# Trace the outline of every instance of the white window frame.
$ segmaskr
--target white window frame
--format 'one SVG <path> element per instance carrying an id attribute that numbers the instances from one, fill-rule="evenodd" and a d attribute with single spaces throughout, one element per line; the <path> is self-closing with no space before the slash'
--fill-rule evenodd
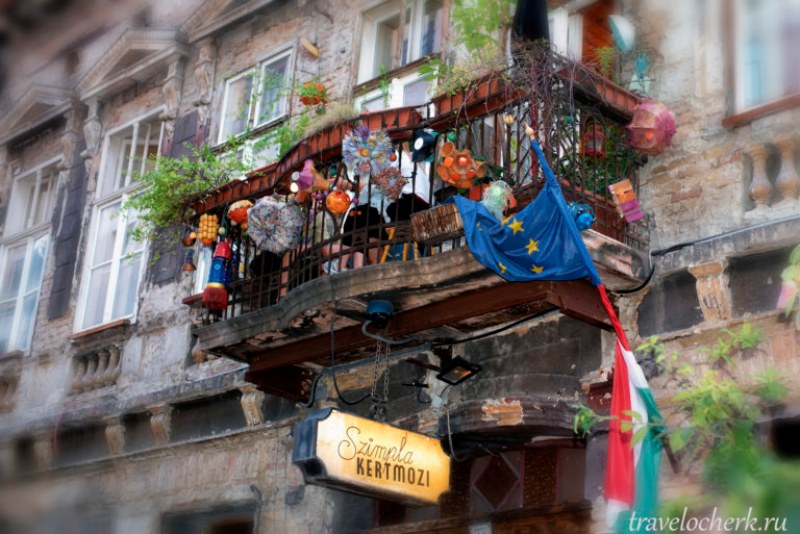
<path id="1" fill-rule="evenodd" d="M 736 113 L 759 107 L 787 96 L 786 87 L 782 63 L 785 59 L 785 55 L 794 53 L 780 49 L 781 42 L 769 41 L 770 48 L 764 51 L 764 57 L 766 61 L 762 65 L 767 71 L 761 79 L 772 81 L 778 89 L 772 94 L 768 93 L 771 86 L 761 85 L 762 96 L 760 101 L 752 102 L 747 102 L 747 36 L 748 27 L 746 23 L 749 17 L 746 13 L 745 0 L 738 0 L 733 4 L 734 28 L 734 86 L 734 105 Z M 773 11 L 773 19 L 778 24 L 781 19 L 780 12 L 781 4 L 774 0 L 762 4 Z M 778 28 L 774 28 L 774 32 L 767 32 L 775 39 L 780 40 Z"/>
<path id="2" fill-rule="evenodd" d="M 16 291 L 14 308 L 8 346 L 3 352 L 19 350 L 28 353 L 31 349 L 40 299 L 41 285 L 45 273 L 50 245 L 49 233 L 51 225 L 50 217 L 53 209 L 59 175 L 56 165 L 61 161 L 61 157 L 55 157 L 17 174 L 14 178 L 12 186 L 10 208 L 6 217 L 5 234 L 0 240 L 0 274 L 5 272 L 9 251 L 24 245 L 25 253 L 19 286 Z M 42 237 L 46 239 L 45 250 L 42 269 L 42 279 L 35 290 L 27 293 L 23 290 L 27 288 L 34 246 Z M 22 346 L 14 343 L 22 318 L 22 306 L 25 298 L 36 293 L 36 300 L 33 311 L 33 323 L 29 335 Z M 39 207 L 41 183 L 44 171 L 53 169 L 53 178 L 48 191 L 49 201 L 43 221 L 35 225 L 32 219 Z M 30 213 L 26 213 L 20 208 L 15 208 L 21 205 L 20 195 L 29 194 L 20 190 L 22 182 L 34 176 L 34 204 Z M 8 221 L 22 216 L 27 217 L 21 228 L 9 227 Z M 30 186 L 25 186 L 26 192 Z"/>
<path id="3" fill-rule="evenodd" d="M 576 11 L 594 2 L 570 2 L 564 6 L 548 12 L 548 20 L 550 39 L 550 43 L 557 52 L 573 60 L 582 60 L 583 44 L 583 15 Z"/>
<path id="4" fill-rule="evenodd" d="M 118 180 L 118 172 L 122 172 L 121 163 L 125 160 L 124 147 L 127 143 L 123 140 L 119 153 L 113 154 L 114 137 L 127 130 L 132 130 L 132 147 L 137 147 L 142 124 L 153 125 L 164 108 L 159 108 L 116 128 L 109 130 L 104 139 L 101 163 L 101 176 L 99 177 L 96 197 L 92 203 L 91 229 L 88 242 L 86 260 L 82 271 L 80 292 L 74 327 L 75 332 L 87 330 L 117 320 L 125 319 L 135 322 L 138 312 L 138 298 L 135 299 L 131 313 L 123 316 L 113 317 L 113 310 L 117 285 L 123 260 L 122 249 L 126 237 L 128 216 L 118 216 L 116 222 L 117 230 L 110 261 L 110 270 L 102 317 L 99 323 L 84 325 L 84 316 L 87 310 L 87 300 L 89 296 L 89 281 L 94 268 L 93 259 L 96 251 L 102 211 L 118 203 L 122 206 L 127 199 L 143 188 L 144 184 L 133 180 L 133 168 L 135 151 L 131 149 L 128 155 L 128 165 L 122 187 L 103 194 L 103 185 L 109 180 Z M 137 297 L 145 274 L 148 257 L 148 242 L 144 241 L 141 245 L 138 276 L 136 283 Z M 156 164 L 163 144 L 164 125 L 163 120 L 160 124 Z M 146 160 L 142 157 L 139 172 L 145 168 Z"/>
<path id="5" fill-rule="evenodd" d="M 408 56 L 404 63 L 401 56 L 398 65 L 386 65 L 388 72 L 421 59 L 422 37 L 422 23 L 425 0 L 392 0 L 377 4 L 362 12 L 362 24 L 358 70 L 358 84 L 380 77 L 381 73 L 375 71 L 375 56 L 377 41 L 378 28 L 380 24 L 395 16 L 399 16 L 400 20 L 398 34 L 402 42 L 404 33 L 405 13 L 407 8 L 411 8 L 411 26 L 408 37 L 409 41 Z M 439 26 L 440 40 L 442 39 L 443 28 Z M 441 51 L 443 43 L 440 42 L 439 50 L 431 53 L 437 53 Z M 400 54 L 402 54 L 402 44 L 400 44 Z"/>
<path id="6" fill-rule="evenodd" d="M 217 136 L 217 143 L 222 144 L 229 138 L 225 134 L 226 111 L 228 106 L 230 88 L 233 83 L 247 76 L 252 76 L 254 85 L 247 106 L 247 126 L 244 131 L 231 134 L 234 138 L 244 134 L 247 128 L 259 128 L 281 121 L 288 116 L 290 109 L 290 100 L 286 94 L 281 99 L 281 111 L 276 116 L 260 122 L 261 110 L 261 97 L 263 74 L 266 67 L 288 57 L 286 66 L 284 90 L 290 87 L 293 79 L 295 55 L 294 50 L 294 45 L 285 45 L 272 50 L 258 60 L 256 64 L 245 70 L 228 77 L 225 81 L 223 96 L 219 116 L 219 128 Z"/>

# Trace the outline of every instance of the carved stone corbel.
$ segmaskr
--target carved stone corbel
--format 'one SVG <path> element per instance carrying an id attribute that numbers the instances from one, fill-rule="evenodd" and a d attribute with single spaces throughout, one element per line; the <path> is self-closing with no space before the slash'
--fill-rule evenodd
<path id="1" fill-rule="evenodd" d="M 161 404 L 147 408 L 150 415 L 150 424 L 155 446 L 163 446 L 168 444 L 170 440 L 171 428 L 171 422 L 172 406 L 165 404 Z"/>
<path id="2" fill-rule="evenodd" d="M 120 455 L 124 453 L 125 445 L 125 428 L 121 417 L 117 416 L 105 419 L 105 436 L 110 455 Z"/>
<path id="3" fill-rule="evenodd" d="M 265 393 L 257 389 L 255 385 L 251 384 L 245 384 L 239 388 L 242 394 L 241 399 L 241 404 L 246 421 L 249 426 L 256 426 L 263 423 L 263 416 L 262 405 L 265 397 Z"/>
<path id="4" fill-rule="evenodd" d="M 88 177 L 89 191 L 94 191 L 94 185 L 96 181 L 97 164 L 102 135 L 102 125 L 99 116 L 99 111 L 100 101 L 96 97 L 89 100 L 88 104 L 88 113 L 83 125 L 83 131 L 86 144 L 86 149 L 80 153 L 85 161 L 86 172 Z"/>
<path id="5" fill-rule="evenodd" d="M 693 266 L 687 270 L 696 278 L 696 288 L 701 308 L 705 321 L 709 323 L 719 323 L 729 320 L 732 315 L 730 297 L 728 289 L 728 278 L 726 270 L 727 260 L 721 260 Z"/>

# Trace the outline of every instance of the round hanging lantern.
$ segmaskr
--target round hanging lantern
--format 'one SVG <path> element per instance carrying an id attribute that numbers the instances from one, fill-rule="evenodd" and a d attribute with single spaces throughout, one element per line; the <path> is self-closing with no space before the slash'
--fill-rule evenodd
<path id="1" fill-rule="evenodd" d="M 602 128 L 600 125 L 594 124 L 592 128 L 587 131 L 584 136 L 583 149 L 585 157 L 605 158 L 604 143 L 605 136 Z"/>
<path id="2" fill-rule="evenodd" d="M 346 212 L 350 204 L 350 197 L 343 191 L 336 190 L 329 193 L 326 198 L 326 207 L 333 215 L 341 215 Z"/>
<path id="3" fill-rule="evenodd" d="M 634 109 L 632 121 L 627 127 L 630 133 L 630 145 L 640 153 L 644 155 L 659 155 L 670 143 L 672 138 L 676 132 L 676 127 L 674 115 L 664 104 L 653 101 L 645 101 Z"/>

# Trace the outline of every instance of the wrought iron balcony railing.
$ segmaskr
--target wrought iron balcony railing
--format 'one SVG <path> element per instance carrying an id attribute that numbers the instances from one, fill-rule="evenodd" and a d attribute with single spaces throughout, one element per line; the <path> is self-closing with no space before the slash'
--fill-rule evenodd
<path id="1" fill-rule="evenodd" d="M 519 210 L 534 198 L 543 184 L 543 177 L 528 144 L 524 125 L 532 124 L 552 167 L 560 178 L 566 198 L 590 206 L 597 217 L 592 229 L 640 251 L 647 248 L 646 222 L 627 224 L 614 207 L 607 186 L 627 177 L 635 187 L 641 159 L 628 145 L 625 125 L 639 98 L 582 66 L 548 54 L 547 67 L 520 79 L 521 65 L 512 71 L 484 76 L 460 92 L 436 97 L 427 106 L 391 109 L 363 114 L 359 119 L 330 127 L 299 142 L 281 161 L 250 173 L 247 179 L 222 186 L 196 205 L 197 212 L 216 212 L 222 216 L 227 205 L 235 200 L 288 192 L 291 173 L 301 168 L 305 159 L 312 159 L 325 179 L 347 178 L 356 194 L 349 213 L 336 216 L 327 209 L 324 197 L 312 197 L 304 212 L 307 216 L 299 247 L 281 256 L 261 251 L 235 227 L 230 233 L 237 264 L 230 285 L 228 308 L 221 315 L 222 320 L 276 304 L 286 293 L 316 278 L 394 261 L 412 261 L 466 245 L 460 236 L 414 241 L 410 215 L 435 208 L 452 195 L 480 196 L 480 186 L 461 191 L 441 181 L 434 172 L 442 142 L 437 143 L 432 162 L 412 162 L 410 143 L 415 129 L 430 128 L 489 165 L 488 179 L 506 181 L 513 189 Z M 392 201 L 379 194 L 368 178 L 348 173 L 342 159 L 341 143 L 347 133 L 358 124 L 388 131 L 398 157 L 393 163 L 409 181 L 400 200 Z"/>

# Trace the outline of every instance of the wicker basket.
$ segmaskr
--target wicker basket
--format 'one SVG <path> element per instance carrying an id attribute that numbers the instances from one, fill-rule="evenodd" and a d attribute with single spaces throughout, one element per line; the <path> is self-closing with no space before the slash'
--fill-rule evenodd
<path id="1" fill-rule="evenodd" d="M 442 241 L 462 236 L 463 234 L 463 223 L 457 207 L 454 203 L 447 203 L 422 212 L 415 213 L 411 216 L 412 234 L 413 240 L 419 243 L 428 244 Z"/>

